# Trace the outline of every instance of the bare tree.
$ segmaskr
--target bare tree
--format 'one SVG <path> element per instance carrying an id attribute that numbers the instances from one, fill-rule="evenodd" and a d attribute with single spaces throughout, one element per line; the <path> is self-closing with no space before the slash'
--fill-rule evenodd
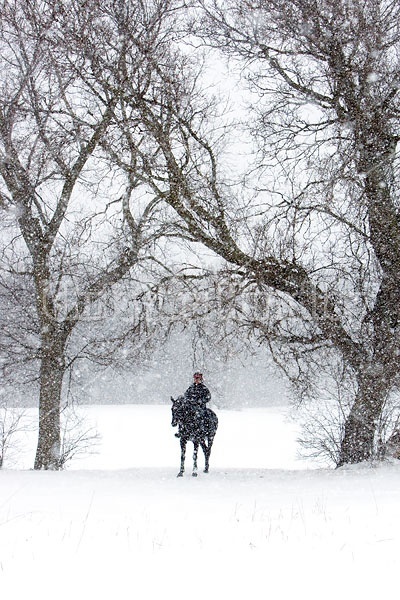
<path id="1" fill-rule="evenodd" d="M 154 196 L 141 189 L 142 184 L 131 172 L 122 176 L 106 157 L 105 147 L 111 155 L 112 130 L 121 119 L 126 72 L 126 37 L 119 17 L 129 7 L 130 76 L 138 98 L 145 94 L 157 66 L 157 57 L 169 43 L 167 20 L 172 9 L 170 2 L 106 2 L 100 7 L 97 2 L 33 2 L 22 0 L 3 0 L 1 10 L 1 30 L 0 147 L 1 205 L 14 214 L 16 231 L 12 245 L 27 249 L 29 269 L 25 274 L 32 280 L 38 337 L 37 357 L 40 363 L 39 435 L 35 469 L 59 468 L 61 391 L 66 367 L 66 347 L 74 329 L 85 317 L 90 306 L 104 298 L 104 293 L 127 276 L 164 233 Z M 131 165 L 135 165 L 136 155 L 128 148 Z"/>
<path id="2" fill-rule="evenodd" d="M 178 48 L 181 12 L 173 0 L 52 3 L 16 0 L 3 2 L 1 16 L 3 81 L 0 100 L 1 176 L 1 206 L 12 207 L 29 259 L 40 340 L 40 433 L 35 468 L 57 468 L 60 442 L 60 402 L 67 341 L 88 310 L 143 260 L 161 266 L 176 236 L 189 243 L 200 242 L 226 261 L 242 297 L 257 301 L 253 307 L 246 302 L 234 309 L 263 340 L 290 351 L 294 366 L 317 365 L 322 355 L 327 364 L 333 356 L 356 381 L 356 392 L 344 425 L 337 464 L 368 459 L 373 451 L 379 419 L 389 393 L 398 383 L 400 245 L 397 190 L 399 8 L 396 3 L 298 0 L 256 3 L 238 0 L 203 7 L 209 25 L 201 33 L 212 44 L 245 61 L 255 97 L 253 131 L 259 151 L 258 177 L 245 179 L 254 189 L 251 195 L 235 187 L 220 167 L 221 137 L 226 134 L 215 103 L 199 91 L 199 66 L 196 58 Z M 274 298 L 263 314 L 263 297 Z"/>
<path id="3" fill-rule="evenodd" d="M 64 469 L 67 463 L 78 456 L 85 455 L 95 452 L 96 445 L 100 440 L 100 436 L 96 428 L 87 423 L 87 419 L 76 411 L 74 406 L 66 405 L 62 410 L 61 439 L 61 445 L 58 469 Z"/>
<path id="4" fill-rule="evenodd" d="M 234 1 L 207 3 L 208 25 L 203 33 L 211 44 L 246 62 L 250 85 L 257 98 L 254 134 L 258 137 L 264 184 L 258 184 L 259 199 L 265 202 L 265 218 L 258 221 L 251 255 L 245 259 L 233 250 L 230 260 L 248 268 L 259 283 L 290 298 L 296 304 L 290 312 L 299 317 L 295 326 L 290 328 L 286 319 L 286 337 L 304 354 L 321 344 L 336 351 L 350 370 L 356 383 L 356 393 L 344 426 L 337 463 L 356 462 L 369 458 L 373 452 L 377 425 L 387 397 L 398 380 L 400 229 L 397 180 L 398 162 L 396 150 L 399 139 L 398 56 L 400 37 L 398 3 L 373 0 L 365 2 L 298 0 L 283 2 Z"/>
<path id="5" fill-rule="evenodd" d="M 399 227 L 397 194 L 398 82 L 399 9 L 396 3 L 294 0 L 288 3 L 237 1 L 206 6 L 205 10 L 209 25 L 204 34 L 208 42 L 247 62 L 252 89 L 258 94 L 254 135 L 259 134 L 260 162 L 256 197 L 244 203 L 234 189 L 223 181 L 214 139 L 207 137 L 206 126 L 211 107 L 194 105 L 195 90 L 186 88 L 177 74 L 174 78 L 159 69 L 164 82 L 168 83 L 157 96 L 142 96 L 142 127 L 160 149 L 151 161 L 143 160 L 143 173 L 155 194 L 166 201 L 185 223 L 187 237 L 199 241 L 236 268 L 237 277 L 258 290 L 274 296 L 287 310 L 273 325 L 275 340 L 287 341 L 304 365 L 311 355 L 315 364 L 322 352 L 342 362 L 356 383 L 355 397 L 345 421 L 337 455 L 337 465 L 369 459 L 375 449 L 376 425 L 387 397 L 399 377 L 398 343 L 399 339 Z M 271 340 L 271 323 L 254 320 L 252 326 Z"/>
<path id="6" fill-rule="evenodd" d="M 16 434 L 26 431 L 27 427 L 24 422 L 25 413 L 23 409 L 14 408 L 9 406 L 7 402 L 3 400 L 0 405 L 0 469 L 3 468 L 5 458 L 9 456 L 13 451 L 15 452 L 18 448 L 17 442 L 15 442 L 15 438 Z"/>

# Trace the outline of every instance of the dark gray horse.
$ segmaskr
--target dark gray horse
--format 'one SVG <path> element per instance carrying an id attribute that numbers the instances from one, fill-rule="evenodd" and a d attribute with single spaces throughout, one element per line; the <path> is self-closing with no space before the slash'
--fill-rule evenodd
<path id="1" fill-rule="evenodd" d="M 172 406 L 172 427 L 179 426 L 179 433 L 175 435 L 180 438 L 181 454 L 181 465 L 178 477 L 183 476 L 187 441 L 191 441 L 194 447 L 193 462 L 193 469 L 192 476 L 197 477 L 197 460 L 198 448 L 200 444 L 203 451 L 205 459 L 205 473 L 209 472 L 209 460 L 213 442 L 218 426 L 218 419 L 216 415 L 212 410 L 198 405 L 190 401 L 185 400 L 182 395 L 175 400 L 171 396 Z"/>

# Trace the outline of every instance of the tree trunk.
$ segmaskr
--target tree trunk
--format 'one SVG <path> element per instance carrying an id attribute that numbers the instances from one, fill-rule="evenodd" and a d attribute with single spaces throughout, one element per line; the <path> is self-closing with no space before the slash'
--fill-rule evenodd
<path id="1" fill-rule="evenodd" d="M 376 380 L 369 379 L 368 381 L 363 381 L 360 385 L 354 404 L 346 421 L 343 439 L 341 445 L 340 457 L 337 466 L 339 467 L 345 464 L 353 464 L 365 461 L 373 458 L 374 452 L 374 445 L 377 428 L 377 423 L 380 417 L 387 394 L 387 390 L 377 386 Z"/>
<path id="2" fill-rule="evenodd" d="M 39 425 L 38 443 L 35 460 L 34 469 L 58 469 L 60 466 L 60 421 L 62 384 L 64 372 L 64 348 L 65 344 L 60 343 L 57 339 L 57 341 L 49 344 L 44 344 L 40 373 Z"/>

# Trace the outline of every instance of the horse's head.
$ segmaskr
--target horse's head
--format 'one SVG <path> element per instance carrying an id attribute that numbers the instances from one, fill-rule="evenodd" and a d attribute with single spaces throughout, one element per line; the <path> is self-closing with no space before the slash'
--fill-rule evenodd
<path id="1" fill-rule="evenodd" d="M 172 397 L 171 398 L 172 405 L 171 409 L 172 413 L 172 419 L 171 424 L 173 427 L 177 426 L 179 422 L 182 418 L 182 411 L 184 402 L 184 398 L 183 396 L 179 396 L 176 400 Z"/>

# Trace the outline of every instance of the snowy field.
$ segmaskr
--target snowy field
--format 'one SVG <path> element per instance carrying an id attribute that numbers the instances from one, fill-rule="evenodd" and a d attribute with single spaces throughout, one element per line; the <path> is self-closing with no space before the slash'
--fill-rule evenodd
<path id="1" fill-rule="evenodd" d="M 176 478 L 179 466 L 179 444 L 170 425 L 170 406 L 107 406 L 85 407 L 84 411 L 102 436 L 97 453 L 72 462 L 65 472 L 32 472 L 35 437 L 31 432 L 19 450 L 18 468 L 0 471 L 0 591 L 6 600 L 40 600 L 167 599 L 319 599 L 378 598 L 390 594 L 398 597 L 398 572 L 400 564 L 400 466 L 392 463 L 376 468 L 366 466 L 328 471 L 297 459 L 296 425 L 285 417 L 285 409 L 276 408 L 217 411 L 221 422 L 212 453 L 210 474 L 202 474 L 203 458 L 199 452 L 199 477 L 191 477 L 191 446 L 187 456 L 185 478 Z"/>

